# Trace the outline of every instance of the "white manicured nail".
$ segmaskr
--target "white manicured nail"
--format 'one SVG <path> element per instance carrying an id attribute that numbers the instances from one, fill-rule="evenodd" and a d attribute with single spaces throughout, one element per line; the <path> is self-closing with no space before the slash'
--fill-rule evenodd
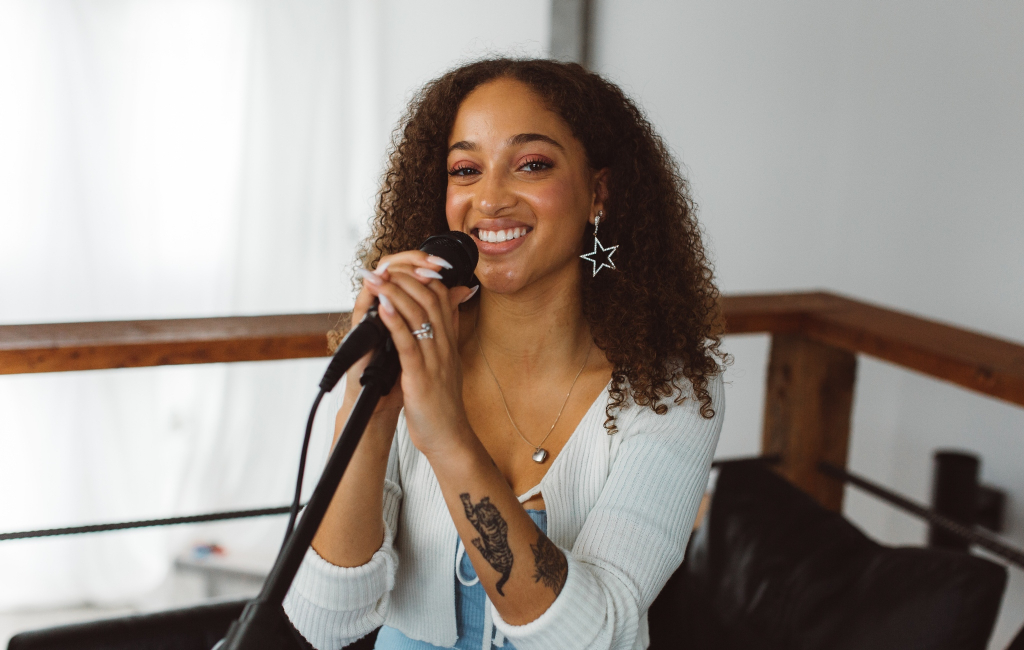
<path id="1" fill-rule="evenodd" d="M 366 269 L 359 268 L 354 272 L 366 282 L 375 286 L 382 286 L 384 281 L 381 277 Z"/>
<path id="2" fill-rule="evenodd" d="M 390 265 L 390 261 L 385 261 L 378 265 L 377 269 L 373 272 L 380 277 Z"/>
<path id="3" fill-rule="evenodd" d="M 442 267 L 450 270 L 454 267 L 446 260 L 437 256 L 431 255 L 426 258 L 428 262 Z"/>
<path id="4" fill-rule="evenodd" d="M 389 299 L 385 295 L 381 294 L 378 296 L 380 303 L 381 309 L 385 312 L 390 315 L 394 315 L 396 312 L 394 307 Z"/>
<path id="5" fill-rule="evenodd" d="M 460 304 L 468 301 L 475 296 L 479 289 L 481 285 L 477 285 L 472 288 L 471 292 L 460 301 Z"/>
<path id="6" fill-rule="evenodd" d="M 422 277 L 440 280 L 444 278 L 437 272 L 432 270 L 419 267 L 415 269 L 414 273 Z"/>

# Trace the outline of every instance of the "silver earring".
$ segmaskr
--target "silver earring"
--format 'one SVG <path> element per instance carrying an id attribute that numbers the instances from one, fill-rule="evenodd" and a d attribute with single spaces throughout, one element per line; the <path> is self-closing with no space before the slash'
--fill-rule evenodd
<path id="1" fill-rule="evenodd" d="M 604 247 L 600 242 L 597 236 L 600 221 L 603 216 L 603 211 L 599 210 L 595 216 L 594 249 L 592 252 L 579 256 L 583 259 L 592 263 L 593 267 L 593 278 L 602 268 L 616 269 L 615 265 L 611 258 L 618 246 Z"/>

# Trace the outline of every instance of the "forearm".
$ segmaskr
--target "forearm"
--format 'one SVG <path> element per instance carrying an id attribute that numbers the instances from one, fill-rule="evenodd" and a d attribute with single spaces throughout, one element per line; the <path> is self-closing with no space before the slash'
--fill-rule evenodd
<path id="1" fill-rule="evenodd" d="M 387 411 L 377 414 L 371 419 L 339 485 L 312 544 L 317 553 L 329 563 L 342 567 L 353 567 L 365 565 L 380 548 L 384 538 L 383 509 L 384 484 L 389 454 L 397 420 L 397 413 Z M 334 445 L 352 406 L 347 403 L 339 413 Z"/>
<path id="2" fill-rule="evenodd" d="M 534 620 L 544 613 L 554 601 L 566 581 L 567 563 L 564 555 L 532 521 L 482 445 L 467 425 L 459 435 L 460 441 L 455 450 L 429 457 L 454 523 L 483 586 L 503 619 L 512 624 L 521 625 Z"/>

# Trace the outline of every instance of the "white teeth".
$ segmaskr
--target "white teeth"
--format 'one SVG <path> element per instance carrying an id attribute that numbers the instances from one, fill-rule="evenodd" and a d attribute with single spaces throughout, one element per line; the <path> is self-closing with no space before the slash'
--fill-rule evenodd
<path id="1" fill-rule="evenodd" d="M 528 229 L 524 227 L 519 227 L 515 228 L 502 230 L 478 230 L 478 239 L 485 242 L 498 243 L 516 239 L 527 234 Z"/>

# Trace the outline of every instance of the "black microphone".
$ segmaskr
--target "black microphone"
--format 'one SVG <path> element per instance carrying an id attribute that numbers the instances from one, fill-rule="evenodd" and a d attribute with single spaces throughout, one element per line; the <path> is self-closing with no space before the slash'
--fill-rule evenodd
<path id="1" fill-rule="evenodd" d="M 348 333 L 339 346 L 320 383 L 321 390 L 326 393 L 332 390 L 346 371 L 359 359 L 382 344 L 391 335 L 378 316 L 378 302 L 376 301 L 360 323 Z M 478 284 L 474 272 L 479 256 L 478 250 L 470 235 L 459 231 L 451 231 L 443 235 L 432 236 L 424 241 L 419 250 L 446 260 L 453 267 L 440 269 L 441 281 L 449 288 L 457 286 L 474 286 Z"/>

